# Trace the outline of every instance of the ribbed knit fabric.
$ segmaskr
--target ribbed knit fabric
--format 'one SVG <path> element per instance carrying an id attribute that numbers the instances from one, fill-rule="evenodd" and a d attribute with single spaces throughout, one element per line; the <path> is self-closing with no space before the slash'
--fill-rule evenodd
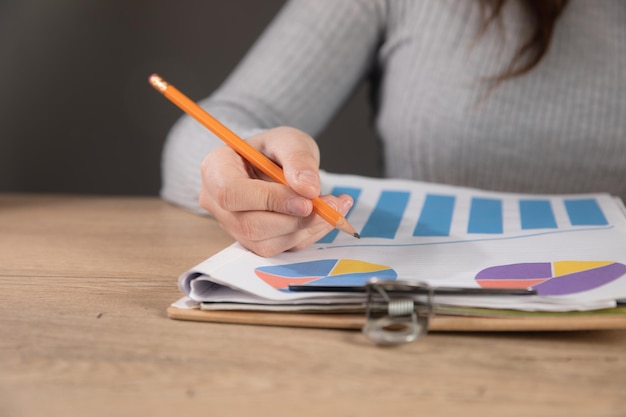
<path id="1" fill-rule="evenodd" d="M 506 4 L 501 25 L 495 24 L 479 37 L 480 9 L 476 0 L 293 0 L 286 5 L 223 86 L 200 104 L 243 137 L 280 125 L 294 126 L 314 136 L 322 130 L 361 81 L 373 82 L 376 129 L 383 143 L 386 176 L 518 192 L 556 193 L 605 191 L 626 198 L 626 3 L 622 0 L 572 0 L 559 20 L 548 54 L 531 73 L 506 81 L 491 91 L 484 78 L 502 73 L 526 36 L 523 10 L 514 0 Z M 185 116 L 170 131 L 163 154 L 163 198 L 201 213 L 197 201 L 200 184 L 199 166 L 206 153 L 223 143 Z"/>

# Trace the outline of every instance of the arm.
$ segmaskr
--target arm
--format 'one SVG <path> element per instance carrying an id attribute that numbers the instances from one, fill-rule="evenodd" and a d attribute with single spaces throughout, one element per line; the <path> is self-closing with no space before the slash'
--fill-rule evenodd
<path id="1" fill-rule="evenodd" d="M 319 151 L 312 137 L 322 129 L 371 68 L 382 29 L 382 6 L 375 0 L 336 1 L 332 0 L 295 0 L 288 3 L 226 82 L 209 98 L 200 103 L 203 107 L 255 147 L 282 166 L 288 186 L 266 181 L 233 151 L 192 120 L 184 116 L 174 127 L 166 144 L 163 163 L 164 183 L 162 194 L 164 198 L 200 212 L 204 209 L 213 215 L 224 229 L 247 248 L 263 256 L 271 256 L 286 250 L 306 247 L 320 238 L 333 227 L 313 213 L 310 199 L 319 196 Z M 324 196 L 326 202 L 344 215 L 353 203 L 349 196 Z"/>
<path id="2" fill-rule="evenodd" d="M 200 103 L 206 110 L 244 138 L 278 126 L 291 126 L 314 136 L 321 131 L 362 80 L 371 67 L 384 24 L 384 0 L 337 1 L 333 0 L 296 0 L 287 3 L 225 83 L 212 95 Z M 205 212 L 198 203 L 201 186 L 200 165 L 205 156 L 224 144 L 186 115 L 176 123 L 168 136 L 163 153 L 163 186 L 160 194 L 165 199 L 198 212 Z"/>

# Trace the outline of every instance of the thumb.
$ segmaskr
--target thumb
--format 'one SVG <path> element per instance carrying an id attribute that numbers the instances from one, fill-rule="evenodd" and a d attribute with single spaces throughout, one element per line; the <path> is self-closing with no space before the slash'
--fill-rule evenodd
<path id="1" fill-rule="evenodd" d="M 264 132 L 248 141 L 253 142 L 258 141 L 262 152 L 282 167 L 285 178 L 290 188 L 302 196 L 311 199 L 319 196 L 320 192 L 319 163 L 319 149 L 315 141 L 307 134 L 294 128 L 280 127 Z"/>

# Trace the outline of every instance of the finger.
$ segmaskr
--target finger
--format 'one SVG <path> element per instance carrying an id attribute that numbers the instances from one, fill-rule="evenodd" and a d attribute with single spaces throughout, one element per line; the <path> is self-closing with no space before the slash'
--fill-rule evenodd
<path id="1" fill-rule="evenodd" d="M 250 139 L 249 142 L 258 148 L 271 159 L 281 166 L 288 184 L 297 193 L 308 198 L 314 198 L 320 195 L 319 162 L 319 148 L 313 139 L 308 135 L 296 129 L 285 127 L 280 127 L 265 132 Z"/>
<path id="2" fill-rule="evenodd" d="M 229 148 L 220 148 L 207 156 L 202 164 L 203 185 L 199 197 L 200 205 L 215 216 L 218 210 L 225 211 L 248 211 L 267 210 L 297 216 L 308 216 L 312 210 L 312 204 L 310 199 L 300 196 L 288 187 L 278 183 L 254 179 L 250 179 L 247 165 L 240 156 Z"/>
<path id="3" fill-rule="evenodd" d="M 334 226 L 325 221 L 320 224 L 311 223 L 305 230 L 308 234 L 301 234 L 298 239 L 298 243 L 289 249 L 301 250 L 318 241 L 328 233 L 334 229 Z M 353 205 L 354 201 L 352 197 L 348 195 L 342 195 L 338 197 L 330 195 L 322 196 L 323 200 L 343 216 L 345 216 Z M 316 215 L 314 217 L 322 219 Z"/>
<path id="4" fill-rule="evenodd" d="M 284 185 L 272 183 L 262 180 L 241 179 L 227 182 L 227 184 L 214 186 L 210 191 L 201 192 L 200 199 L 200 204 L 211 212 L 217 207 L 224 211 L 235 212 L 250 212 L 267 211 L 301 217 L 310 215 L 313 208 L 312 201 L 297 194 Z"/>
<path id="5" fill-rule="evenodd" d="M 248 213 L 238 217 L 239 227 L 243 222 L 247 231 L 254 230 L 255 232 L 246 236 L 240 235 L 237 240 L 245 247 L 262 256 L 272 256 L 288 250 L 299 250 L 307 247 L 316 242 L 332 230 L 333 226 L 314 213 L 305 218 L 297 218 L 291 217 L 290 221 L 297 220 L 295 224 L 279 217 L 286 217 L 275 213 L 264 213 L 264 216 L 251 216 L 247 219 Z M 338 211 L 345 215 L 352 205 L 352 199 L 348 196 L 335 197 L 331 196 L 324 196 L 325 201 Z M 272 214 L 274 219 L 269 218 L 268 214 Z M 249 223 L 252 221 L 261 223 L 256 223 Z M 255 224 L 255 228 L 250 226 Z"/>
<path id="6" fill-rule="evenodd" d="M 313 214 L 307 217 L 297 217 L 273 212 L 263 211 L 231 212 L 226 211 L 216 216 L 220 225 L 232 235 L 236 239 L 241 242 L 261 242 L 293 235 L 297 233 L 303 228 L 309 227 L 310 223 L 301 221 L 304 219 L 315 218 Z"/>
<path id="7" fill-rule="evenodd" d="M 289 250 L 296 249 L 300 249 L 308 246 L 321 238 L 330 231 L 333 227 L 317 216 L 311 214 L 310 219 L 305 228 L 296 230 L 295 232 L 258 240 L 237 239 L 243 246 L 261 256 L 270 257 Z M 273 232 L 278 230 L 274 228 Z"/>

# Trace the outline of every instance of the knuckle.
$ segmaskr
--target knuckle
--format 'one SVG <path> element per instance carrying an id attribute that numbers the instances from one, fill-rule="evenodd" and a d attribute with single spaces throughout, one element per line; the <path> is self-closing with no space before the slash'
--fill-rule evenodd
<path id="1" fill-rule="evenodd" d="M 202 191 L 201 191 L 198 198 L 198 202 L 200 206 L 200 207 L 210 212 L 211 212 L 212 208 L 212 201 L 209 197 L 206 192 Z"/>
<path id="2" fill-rule="evenodd" d="M 264 242 L 258 242 L 251 250 L 261 257 L 271 257 L 276 255 L 280 253 L 281 251 L 269 244 Z"/>
<path id="3" fill-rule="evenodd" d="M 276 197 L 271 193 L 265 193 L 265 207 L 268 211 L 272 211 L 275 212 L 280 211 L 278 205 Z"/>
<path id="4" fill-rule="evenodd" d="M 228 187 L 221 185 L 217 184 L 213 184 L 213 191 L 214 199 L 217 205 L 225 210 L 230 211 L 234 206 L 236 199 L 235 193 Z"/>
<path id="5" fill-rule="evenodd" d="M 224 158 L 219 155 L 223 154 L 223 148 L 219 147 L 208 153 L 203 159 L 200 164 L 200 168 L 202 172 L 208 172 L 212 171 L 215 166 L 219 161 Z"/>
<path id="6" fill-rule="evenodd" d="M 236 232 L 238 238 L 246 241 L 255 242 L 260 242 L 262 238 L 262 230 L 258 222 L 253 219 L 252 216 L 247 216 L 240 218 L 236 226 L 237 229 Z"/>

